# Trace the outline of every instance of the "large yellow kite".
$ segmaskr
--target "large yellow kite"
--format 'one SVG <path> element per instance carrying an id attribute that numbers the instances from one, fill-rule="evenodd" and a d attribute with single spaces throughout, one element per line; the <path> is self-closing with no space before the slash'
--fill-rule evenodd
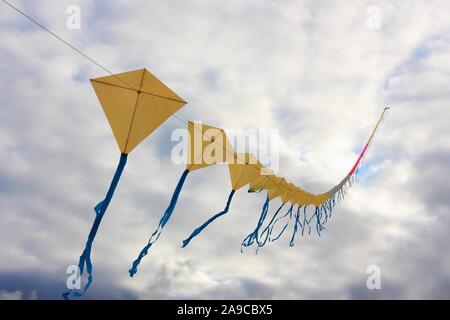
<path id="1" fill-rule="evenodd" d="M 93 243 L 102 219 L 110 202 L 127 161 L 128 154 L 141 142 L 174 113 L 187 103 L 153 75 L 147 69 L 142 69 L 91 79 L 91 83 L 100 102 L 107 118 L 121 153 L 119 163 L 106 196 L 94 209 L 96 215 L 78 265 L 81 277 L 85 267 L 89 278 L 82 292 L 70 290 L 64 293 L 63 297 L 67 299 L 72 292 L 76 296 L 82 296 L 90 286 L 93 279 L 92 271 L 91 252 Z"/>

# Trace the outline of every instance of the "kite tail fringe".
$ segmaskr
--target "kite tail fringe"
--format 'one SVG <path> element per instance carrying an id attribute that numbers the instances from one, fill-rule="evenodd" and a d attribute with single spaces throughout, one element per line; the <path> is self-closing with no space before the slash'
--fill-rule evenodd
<path id="1" fill-rule="evenodd" d="M 251 245 L 256 242 L 257 246 L 255 253 L 256 255 L 260 248 L 264 246 L 270 238 L 273 227 L 274 222 L 284 205 L 284 203 L 279 207 L 273 215 L 268 224 L 260 233 L 260 231 L 267 217 L 268 209 L 268 204 L 269 200 L 267 199 L 265 203 L 257 225 L 254 231 L 247 236 L 244 240 L 241 245 L 241 253 L 244 245 L 247 247 Z"/>
<path id="2" fill-rule="evenodd" d="M 147 255 L 149 250 L 152 246 L 159 238 L 161 234 L 162 230 L 171 217 L 182 189 L 184 183 L 189 172 L 190 171 L 186 169 L 181 176 L 172 196 L 170 203 L 164 214 L 161 218 L 158 226 L 151 236 L 147 244 L 141 251 L 137 259 L 132 263 L 132 266 L 129 270 L 129 274 L 131 278 L 137 273 L 137 269 L 143 257 Z"/>
<path id="3" fill-rule="evenodd" d="M 292 219 L 293 215 L 293 205 L 291 205 L 291 206 L 287 212 L 282 216 L 276 219 L 273 224 L 271 228 L 270 227 L 269 241 L 273 242 L 279 239 L 284 232 L 287 228 L 289 224 Z M 281 230 L 278 235 L 272 238 L 272 236 L 273 230 L 278 220 L 283 219 L 289 215 L 289 217 L 286 222 L 284 226 Z"/>
<path id="4" fill-rule="evenodd" d="M 229 211 L 230 204 L 234 195 L 235 191 L 236 190 L 232 190 L 230 193 L 225 207 L 224 210 L 216 214 L 210 218 L 199 227 L 195 229 L 192 233 L 187 239 L 183 240 L 183 243 L 182 248 L 186 247 L 194 237 L 198 236 L 209 224 L 221 216 L 225 214 Z"/>
<path id="5" fill-rule="evenodd" d="M 317 207 L 316 206 L 314 215 L 316 219 L 316 230 L 319 237 L 321 236 L 321 232 L 326 229 L 325 228 L 324 225 L 326 224 L 327 218 L 326 212 L 324 212 L 322 207 Z M 325 216 L 325 218 L 321 218 L 324 216 Z"/>
<path id="6" fill-rule="evenodd" d="M 302 228 L 302 236 L 304 236 L 304 233 L 306 229 L 306 225 L 308 228 L 308 235 L 310 235 L 312 229 L 310 224 L 312 219 L 315 216 L 313 216 L 309 219 L 307 219 L 306 211 L 308 206 L 307 205 L 303 207 L 303 227 L 305 228 Z"/>
<path id="7" fill-rule="evenodd" d="M 288 244 L 292 247 L 294 246 L 295 242 L 295 237 L 299 226 L 302 230 L 302 234 L 303 236 L 304 227 L 302 223 L 300 221 L 300 210 L 302 207 L 303 206 L 299 206 L 295 214 L 295 221 L 293 233 L 291 237 L 290 244 Z"/>
<path id="8" fill-rule="evenodd" d="M 95 206 L 94 211 L 96 214 L 95 218 L 82 254 L 79 259 L 77 281 L 82 276 L 85 267 L 88 275 L 87 282 L 81 292 L 73 289 L 70 289 L 62 294 L 63 298 L 67 300 L 69 299 L 70 293 L 77 297 L 83 296 L 92 284 L 93 278 L 92 271 L 93 269 L 90 255 L 93 243 L 102 219 L 108 207 L 121 176 L 127 161 L 127 154 L 121 153 L 120 160 L 107 193 L 105 199 Z"/>
<path id="9" fill-rule="evenodd" d="M 255 254 L 257 254 L 259 250 L 259 248 L 261 248 L 269 241 L 273 227 L 273 226 L 275 219 L 278 215 L 282 208 L 284 207 L 285 203 L 282 203 L 281 205 L 276 211 L 273 215 L 267 226 L 262 230 L 261 234 L 257 239 L 257 246 Z"/>
<path id="10" fill-rule="evenodd" d="M 308 225 L 308 234 L 312 233 L 310 223 L 315 219 L 316 225 L 316 231 L 319 236 L 321 236 L 321 231 L 325 230 L 325 226 L 330 218 L 331 220 L 333 209 L 334 211 L 335 206 L 344 201 L 346 195 L 357 179 L 358 170 L 355 170 L 354 174 L 346 181 L 339 190 L 324 203 L 320 206 L 316 206 L 313 214 L 310 219 L 307 219 L 306 214 L 306 206 L 304 212 L 304 226 Z"/>
<path id="11" fill-rule="evenodd" d="M 256 242 L 258 243 L 259 241 L 259 231 L 263 224 L 268 212 L 269 204 L 269 198 L 268 195 L 264 203 L 257 225 L 254 230 L 254 231 L 249 234 L 243 241 L 241 244 L 241 254 L 243 251 L 243 247 L 248 247 L 252 245 Z"/>
<path id="12" fill-rule="evenodd" d="M 355 173 L 347 180 L 345 184 L 343 184 L 341 188 L 334 194 L 332 198 L 336 201 L 333 202 L 335 206 L 336 205 L 344 201 L 345 197 L 349 190 L 353 185 L 357 178 L 356 170 L 355 169 Z M 330 201 L 330 200 L 331 199 L 327 200 Z"/>
<path id="13" fill-rule="evenodd" d="M 301 216 L 300 212 L 300 208 L 298 208 L 295 218 L 294 230 L 291 239 L 290 246 L 294 246 L 295 237 L 299 225 L 302 229 L 302 237 L 306 229 L 308 226 L 308 234 L 311 234 L 311 222 L 315 218 L 317 235 L 321 236 L 321 232 L 325 229 L 325 225 L 331 217 L 334 207 L 338 204 L 343 201 L 348 191 L 358 179 L 358 175 L 361 168 L 376 136 L 385 119 L 385 115 L 389 107 L 386 107 L 369 140 L 356 164 L 354 170 L 352 167 L 351 173 L 347 176 L 345 181 L 339 189 L 332 193 L 327 201 L 321 205 L 316 207 L 313 215 L 308 220 L 306 213 L 306 206 L 304 207 L 303 214 L 303 224 L 300 223 Z"/>

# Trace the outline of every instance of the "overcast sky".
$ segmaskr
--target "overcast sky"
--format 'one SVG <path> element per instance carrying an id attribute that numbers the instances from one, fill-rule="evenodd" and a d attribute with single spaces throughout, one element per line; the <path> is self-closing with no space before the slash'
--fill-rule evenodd
<path id="1" fill-rule="evenodd" d="M 230 189 L 227 166 L 215 166 L 191 173 L 186 182 L 173 217 L 134 278 L 129 277 L 127 270 L 161 218 L 184 167 L 171 162 L 172 131 L 185 125 L 172 117 L 131 153 L 125 171 L 101 226 L 93 248 L 94 283 L 84 298 L 158 299 L 173 298 L 277 299 L 450 298 L 449 211 L 450 101 L 450 2 L 446 0 L 352 1 L 174 1 L 20 1 L 10 1 L 115 73 L 146 67 L 188 103 L 177 115 L 184 120 L 196 120 L 227 129 L 279 129 L 279 175 L 312 192 L 324 192 L 340 181 L 350 169 L 384 106 L 392 107 L 368 154 L 360 180 L 334 212 L 321 237 L 312 232 L 310 236 L 298 237 L 294 247 L 289 247 L 290 229 L 284 238 L 263 248 L 256 256 L 253 249 L 240 252 L 241 241 L 256 225 L 265 195 L 237 191 L 228 214 L 210 226 L 184 250 L 180 242 L 208 216 L 223 209 Z M 59 298 L 65 287 L 67 265 L 77 264 L 94 217 L 93 207 L 104 197 L 120 155 L 108 123 L 88 79 L 107 74 L 44 32 L 9 7 L 0 2 L 0 290 L 0 298 L 32 299 Z M 81 29 L 67 29 L 67 6 L 74 4 L 81 8 Z M 381 290 L 369 290 L 366 285 L 368 266 L 377 265 L 381 272 Z M 269 208 L 272 213 L 280 202 L 273 202 Z"/>

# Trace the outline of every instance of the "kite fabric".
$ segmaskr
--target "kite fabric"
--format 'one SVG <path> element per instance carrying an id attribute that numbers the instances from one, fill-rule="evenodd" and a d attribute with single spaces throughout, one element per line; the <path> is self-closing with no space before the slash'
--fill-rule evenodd
<path id="1" fill-rule="evenodd" d="M 152 234 L 150 238 L 139 254 L 136 260 L 133 261 L 132 266 L 128 271 L 131 278 L 137 273 L 137 269 L 143 257 L 147 255 L 150 248 L 158 240 L 163 229 L 166 224 L 171 217 L 176 205 L 180 193 L 185 180 L 189 172 L 205 168 L 226 161 L 234 151 L 229 142 L 223 129 L 218 128 L 200 123 L 188 121 L 188 147 L 187 164 L 186 169 L 181 177 L 173 194 L 169 205 L 161 219 L 157 228 Z M 229 203 L 231 201 L 234 191 L 230 196 Z"/>
<path id="2" fill-rule="evenodd" d="M 69 290 L 63 293 L 63 298 L 68 299 L 71 293 L 75 296 L 82 296 L 89 288 L 93 280 L 91 254 L 93 243 L 102 219 L 112 198 L 126 163 L 128 155 L 134 148 L 163 123 L 174 113 L 187 103 L 153 75 L 146 68 L 132 71 L 91 79 L 92 85 L 109 123 L 121 153 L 120 160 L 109 189 L 105 198 L 94 209 L 96 215 L 78 265 L 79 271 L 78 277 L 82 276 L 85 267 L 88 275 L 87 282 L 82 291 Z"/>
<path id="3" fill-rule="evenodd" d="M 141 69 L 93 79 L 91 79 L 91 83 L 102 106 L 110 125 L 119 148 L 122 153 L 129 154 L 133 149 L 172 115 L 187 103 L 153 75 L 147 69 Z"/>

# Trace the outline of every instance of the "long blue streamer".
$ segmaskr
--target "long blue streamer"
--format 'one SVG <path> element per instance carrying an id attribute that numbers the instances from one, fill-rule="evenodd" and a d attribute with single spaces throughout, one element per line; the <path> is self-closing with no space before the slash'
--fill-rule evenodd
<path id="1" fill-rule="evenodd" d="M 202 232 L 203 229 L 205 228 L 212 222 L 216 219 L 225 214 L 228 212 L 231 201 L 236 190 L 232 190 L 230 193 L 225 207 L 224 210 L 216 214 L 210 218 L 199 227 L 195 229 L 192 233 L 187 239 L 183 240 L 183 243 L 182 248 L 186 247 L 192 239 Z"/>
<path id="2" fill-rule="evenodd" d="M 154 243 L 158 240 L 162 230 L 170 218 L 174 210 L 180 193 L 189 171 L 186 169 L 183 173 L 177 185 L 173 194 L 169 205 L 161 219 L 157 228 L 153 233 L 150 238 L 147 244 L 141 251 L 137 259 L 133 262 L 132 266 L 129 270 L 130 277 L 132 277 L 136 274 L 138 265 L 139 265 L 143 257 L 147 255 L 148 251 Z"/>
<path id="3" fill-rule="evenodd" d="M 93 279 L 92 272 L 92 264 L 90 256 L 93 242 L 103 217 L 113 196 L 115 190 L 119 181 L 127 160 L 127 154 L 122 153 L 120 157 L 119 163 L 107 193 L 105 199 L 98 204 L 94 209 L 96 216 L 94 222 L 92 226 L 83 252 L 80 257 L 78 266 L 79 268 L 79 276 L 83 275 L 84 268 L 86 265 L 86 270 L 88 274 L 88 280 L 82 292 L 76 291 L 72 292 L 74 296 L 82 296 L 89 288 L 92 283 Z M 73 289 L 71 289 L 66 292 L 62 294 L 64 299 L 68 299 L 69 296 Z"/>

